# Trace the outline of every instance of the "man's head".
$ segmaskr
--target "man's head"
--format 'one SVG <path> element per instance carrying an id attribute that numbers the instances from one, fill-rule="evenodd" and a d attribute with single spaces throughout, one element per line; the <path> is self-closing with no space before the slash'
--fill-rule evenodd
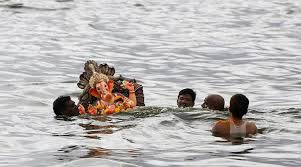
<path id="1" fill-rule="evenodd" d="M 209 95 L 205 98 L 203 103 L 202 106 L 203 108 L 207 108 L 213 110 L 218 110 L 222 111 L 224 108 L 224 106 L 225 102 L 223 97 L 219 95 L 215 94 L 210 94 L 212 95 Z"/>
<path id="2" fill-rule="evenodd" d="M 181 90 L 178 95 L 177 103 L 178 107 L 184 107 L 182 108 L 188 107 L 192 107 L 194 106 L 194 102 L 196 97 L 196 93 L 191 89 L 188 88 Z"/>
<path id="3" fill-rule="evenodd" d="M 245 95 L 241 94 L 235 94 L 235 95 L 231 97 L 229 110 L 233 117 L 238 119 L 242 119 L 243 115 L 245 115 L 247 113 L 249 104 L 249 100 L 248 99 Z"/>
<path id="4" fill-rule="evenodd" d="M 79 115 L 78 107 L 76 106 L 74 101 L 72 101 L 70 96 L 59 96 L 53 103 L 53 109 L 54 113 L 58 116 L 63 116 L 61 115 L 68 116 L 75 116 Z"/>

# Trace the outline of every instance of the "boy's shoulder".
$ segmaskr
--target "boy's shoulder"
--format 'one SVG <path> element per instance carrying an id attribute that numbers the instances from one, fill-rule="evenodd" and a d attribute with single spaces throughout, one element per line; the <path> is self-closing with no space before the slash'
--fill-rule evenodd
<path id="1" fill-rule="evenodd" d="M 246 126 L 248 134 L 256 134 L 258 130 L 256 124 L 253 122 L 247 122 L 247 125 Z"/>
<path id="2" fill-rule="evenodd" d="M 220 120 L 216 122 L 212 130 L 213 134 L 216 135 L 228 135 L 229 133 L 230 125 L 229 120 Z"/>

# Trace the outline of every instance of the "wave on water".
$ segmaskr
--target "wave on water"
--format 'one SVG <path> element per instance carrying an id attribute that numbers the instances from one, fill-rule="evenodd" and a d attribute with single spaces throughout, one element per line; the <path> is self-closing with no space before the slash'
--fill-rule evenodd
<path id="1" fill-rule="evenodd" d="M 130 1 L 126 0 L 0 0 L 0 58 L 0 101 L 0 134 L 1 146 L 0 166 L 118 166 L 297 166 L 301 166 L 300 156 L 301 144 L 300 130 L 301 122 L 300 94 L 301 86 L 301 56 L 300 37 L 301 15 L 301 1 L 293 0 L 258 0 L 254 1 L 236 0 L 225 1 L 215 0 L 200 1 L 192 0 L 175 0 L 171 1 L 149 0 Z M 52 108 L 53 99 L 61 95 L 69 95 L 75 100 L 80 91 L 76 85 L 78 76 L 82 71 L 83 63 L 90 59 L 114 65 L 118 74 L 143 81 L 143 91 L 147 107 L 141 107 L 125 113 L 103 116 L 82 116 L 65 119 L 54 119 Z M 212 93 L 222 94 L 228 104 L 233 94 L 244 93 L 250 100 L 249 111 L 244 118 L 256 123 L 261 133 L 249 138 L 234 140 L 213 136 L 211 130 L 217 120 L 229 118 L 229 111 L 213 111 L 200 109 L 203 98 Z M 179 90 L 187 87 L 194 89 L 197 93 L 195 108 L 176 109 L 176 101 Z"/>
<path id="2" fill-rule="evenodd" d="M 22 9 L 22 11 L 27 10 L 42 11 L 51 11 L 64 10 L 68 10 L 72 9 L 68 7 L 50 8 L 45 8 L 30 6 L 25 5 L 22 3 L 14 3 L 12 4 L 0 4 L 0 8 L 5 8 L 10 9 L 19 10 L 19 13 Z"/>

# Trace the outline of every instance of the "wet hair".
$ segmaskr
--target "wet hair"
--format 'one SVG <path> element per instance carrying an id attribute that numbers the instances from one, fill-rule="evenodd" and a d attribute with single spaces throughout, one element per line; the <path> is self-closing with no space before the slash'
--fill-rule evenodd
<path id="1" fill-rule="evenodd" d="M 56 115 L 63 115 L 63 112 L 65 108 L 65 103 L 70 100 L 71 100 L 71 97 L 69 96 L 59 96 L 53 103 L 53 110 Z"/>
<path id="2" fill-rule="evenodd" d="M 231 97 L 229 110 L 234 118 L 236 118 L 241 119 L 248 111 L 249 101 L 247 97 L 245 95 L 241 94 L 236 94 Z"/>
<path id="3" fill-rule="evenodd" d="M 224 110 L 224 98 L 221 96 L 217 94 L 212 94 L 208 96 L 207 97 L 207 105 L 209 108 L 210 109 L 217 110 L 221 111 Z"/>
<path id="4" fill-rule="evenodd" d="M 194 92 L 193 90 L 189 88 L 184 88 L 186 89 L 181 90 L 178 95 L 178 100 L 179 98 L 179 96 L 182 95 L 187 94 L 191 96 L 192 98 L 192 100 L 194 103 L 196 96 L 195 90 Z"/>

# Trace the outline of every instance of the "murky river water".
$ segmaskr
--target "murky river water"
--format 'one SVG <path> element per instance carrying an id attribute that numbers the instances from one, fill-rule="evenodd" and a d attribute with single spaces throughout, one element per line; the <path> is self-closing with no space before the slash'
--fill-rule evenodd
<path id="1" fill-rule="evenodd" d="M 293 0 L 255 0 L 251 1 L 233 0 L 91 0 L 0 0 L 0 7 L 0 124 L 0 166 L 222 166 L 301 166 L 301 159 L 301 39 L 301 1 Z M 107 117 L 87 118 L 75 118 L 71 121 L 55 120 L 52 109 L 52 101 L 59 95 L 71 95 L 74 100 L 81 90 L 76 86 L 79 74 L 83 71 L 83 64 L 90 58 L 100 63 L 105 62 L 115 66 L 117 73 L 140 80 L 144 86 L 145 100 L 147 106 L 132 113 Z M 247 115 L 263 132 L 252 138 L 245 139 L 238 144 L 211 135 L 210 129 L 216 120 L 227 117 L 227 113 L 207 111 L 199 109 L 204 97 L 213 92 L 224 96 L 228 106 L 230 97 L 237 93 L 244 93 L 250 100 L 250 111 Z M 180 110 L 175 108 L 178 91 L 187 86 L 197 91 L 196 110 Z"/>

